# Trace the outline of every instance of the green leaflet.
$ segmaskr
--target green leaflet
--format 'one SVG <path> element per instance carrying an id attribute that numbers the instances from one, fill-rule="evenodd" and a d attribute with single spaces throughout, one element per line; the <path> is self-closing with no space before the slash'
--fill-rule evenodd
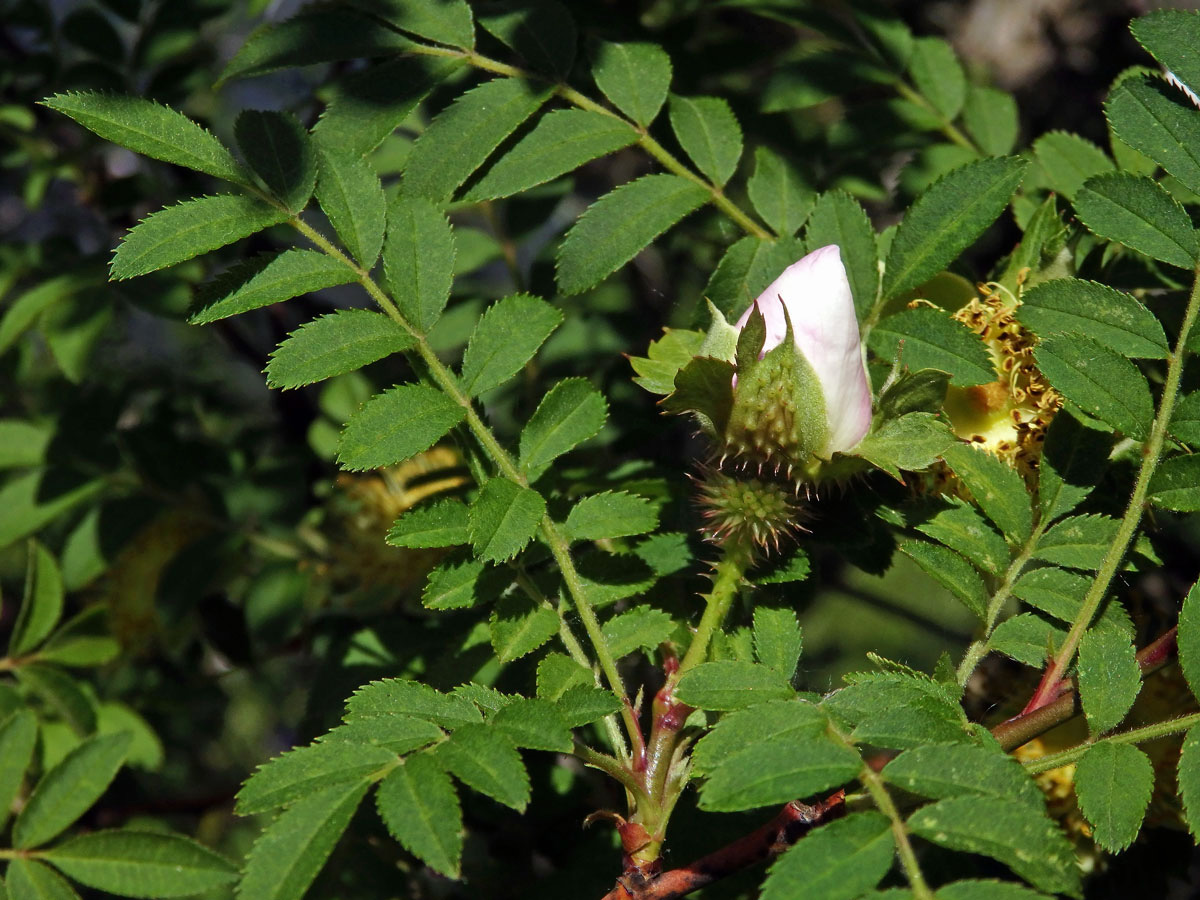
<path id="1" fill-rule="evenodd" d="M 237 880 L 237 869 L 232 863 L 195 841 L 175 834 L 119 830 L 109 830 L 83 834 L 53 848 L 44 857 L 69 877 L 92 888 L 127 897 L 155 898 L 188 896 L 221 887 Z"/>
<path id="2" fill-rule="evenodd" d="M 924 677 L 897 673 L 861 673 L 854 676 L 854 682 L 828 696 L 821 704 L 823 709 L 853 728 L 852 737 L 855 742 L 869 743 L 888 748 L 904 749 L 931 742 L 957 743 L 968 739 L 966 718 L 954 696 L 943 686 Z"/>
<path id="3" fill-rule="evenodd" d="M 64 591 L 62 577 L 57 561 L 51 553 L 37 541 L 31 540 L 28 547 L 24 593 L 20 608 L 9 640 L 8 655 L 14 657 L 26 655 L 36 649 L 51 633 L 61 617 L 63 609 Z"/>
<path id="4" fill-rule="evenodd" d="M 303 12 L 283 22 L 260 26 L 248 37 L 221 73 L 218 84 L 232 79 L 249 77 L 293 66 L 304 66 L 357 58 L 391 55 L 410 47 L 412 42 L 376 20 L 345 9 L 318 9 Z"/>
<path id="5" fill-rule="evenodd" d="M 247 110 L 238 115 L 234 128 L 235 138 L 242 154 L 273 196 L 294 213 L 300 212 L 307 204 L 314 190 L 317 173 L 317 161 L 313 146 L 303 125 L 289 112 Z"/>
<path id="6" fill-rule="evenodd" d="M 536 650 L 558 633 L 559 617 L 552 608 L 538 605 L 523 595 L 513 594 L 503 597 L 495 607 L 489 619 L 489 625 L 492 646 L 501 662 L 510 662 Z"/>
<path id="7" fill-rule="evenodd" d="M 355 745 L 368 745 L 385 749 L 393 754 L 404 754 L 444 739 L 444 732 L 432 722 L 400 713 L 384 713 L 362 716 L 334 728 L 317 739 L 323 743 L 347 743 Z"/>
<path id="8" fill-rule="evenodd" d="M 973 566 L 957 553 L 943 546 L 923 541 L 907 541 L 899 546 L 900 552 L 912 559 L 928 575 L 958 598 L 973 613 L 982 619 L 986 613 L 988 593 L 982 579 Z"/>
<path id="9" fill-rule="evenodd" d="M 1200 585 L 1193 585 L 1183 602 L 1178 621 L 1177 642 L 1180 665 L 1188 684 L 1194 695 L 1200 695 Z"/>
<path id="10" fill-rule="evenodd" d="M 382 314 L 367 310 L 353 309 L 339 311 L 310 321 L 291 334 L 273 352 L 266 368 L 267 384 L 274 388 L 297 388 L 356 370 L 392 354 L 408 349 L 413 343 L 412 337 L 399 326 Z"/>
<path id="11" fill-rule="evenodd" d="M 669 56 L 659 46 L 648 43 L 622 43 L 598 42 L 593 49 L 592 75 L 598 87 L 615 106 L 643 127 L 648 126 L 658 113 L 667 95 L 671 79 L 671 64 Z"/>
<path id="12" fill-rule="evenodd" d="M 902 361 L 910 370 L 935 369 L 949 373 L 953 384 L 961 387 L 989 383 L 997 378 L 983 341 L 965 326 L 938 308 L 920 307 L 905 310 L 882 319 L 869 334 L 868 343 L 872 350 L 885 360 L 895 359 L 898 353 Z"/>
<path id="13" fill-rule="evenodd" d="M 1001 282 L 1011 290 L 1016 290 L 1023 269 L 1040 270 L 1053 265 L 1055 256 L 1064 247 L 1067 231 L 1059 214 L 1057 196 L 1052 194 L 1032 211 L 1026 223 L 1021 240 L 1010 256 L 1001 275 Z"/>
<path id="14" fill-rule="evenodd" d="M 827 719 L 818 706 L 808 701 L 791 699 L 787 700 L 769 700 L 746 709 L 725 714 L 698 742 L 692 755 L 693 764 L 697 773 L 703 775 L 711 774 L 716 768 L 729 764 L 753 747 L 770 739 L 803 741 L 817 739 L 827 731 Z"/>
<path id="15" fill-rule="evenodd" d="M 1141 686 L 1141 673 L 1136 658 L 1136 651 L 1129 635 L 1117 629 L 1093 626 L 1080 641 L 1077 668 L 1078 690 L 1090 730 L 1094 736 L 1109 731 L 1119 725 L 1134 703 Z"/>
<path id="16" fill-rule="evenodd" d="M 61 762 L 43 776 L 17 817 L 13 827 L 12 838 L 14 846 L 20 849 L 35 848 L 54 838 L 88 810 L 106 790 L 125 760 L 131 736 L 125 731 L 115 734 L 89 738 L 67 754 Z"/>
<path id="17" fill-rule="evenodd" d="M 75 679 L 56 666 L 39 663 L 28 663 L 17 669 L 16 674 L 19 682 L 34 694 L 38 696 L 65 721 L 78 736 L 83 737 L 95 731 L 97 719 L 95 705 Z"/>
<path id="18" fill-rule="evenodd" d="M 489 727 L 498 730 L 516 747 L 556 752 L 570 752 L 572 746 L 570 730 L 565 719 L 554 703 L 546 699 L 517 698 L 500 710 L 489 719 Z"/>
<path id="19" fill-rule="evenodd" d="M 1087 578 L 1058 568 L 1048 567 L 1025 572 L 1011 589 L 1014 595 L 1035 608 L 1063 622 L 1072 623 L 1092 582 Z"/>
<path id="20" fill-rule="evenodd" d="M 492 5 L 480 11 L 480 25 L 527 60 L 535 68 L 562 76 L 569 73 L 575 58 L 577 39 L 577 31 L 574 21 L 565 5 L 557 0 L 516 0 Z"/>
<path id="21" fill-rule="evenodd" d="M 594 540 L 631 536 L 653 531 L 658 522 L 658 514 L 653 505 L 643 497 L 624 492 L 608 491 L 583 498 L 571 510 L 564 526 L 571 540 Z"/>
<path id="22" fill-rule="evenodd" d="M 1093 827 L 1093 837 L 1097 844 L 1112 853 L 1120 852 L 1130 845 L 1137 836 L 1154 786 L 1154 772 L 1150 759 L 1136 746 L 1104 741 L 1091 746 L 1077 762 L 1074 777 L 1074 787 L 1081 811 Z"/>
<path id="23" fill-rule="evenodd" d="M 852 814 L 816 829 L 781 855 L 770 867 L 761 895 L 762 900 L 788 900 L 802 896 L 807 900 L 853 900 L 875 886 L 891 868 L 895 850 L 890 821 L 879 812 L 867 811 Z"/>
<path id="24" fill-rule="evenodd" d="M 511 559 L 531 541 L 546 512 L 545 500 L 536 491 L 501 477 L 494 477 L 486 483 L 468 509 L 469 532 L 476 555 L 485 561 L 498 562 Z"/>
<path id="25" fill-rule="evenodd" d="M 149 157 L 196 170 L 242 185 L 251 184 L 248 174 L 211 132 L 175 110 L 143 98 L 90 92 L 57 93 L 41 104 L 68 116 L 102 138 Z"/>
<path id="26" fill-rule="evenodd" d="M 1043 521 L 1049 522 L 1073 509 L 1089 495 L 1102 474 L 1116 438 L 1108 431 L 1085 424 L 1068 410 L 1060 410 L 1051 422 L 1044 443 L 1038 478 L 1038 497 Z"/>
<path id="27" fill-rule="evenodd" d="M 711 198 L 706 190 L 692 181 L 671 174 L 651 174 L 620 186 L 591 205 L 570 230 L 561 245 L 557 261 L 557 279 L 560 289 L 567 294 L 577 294 L 589 289 L 629 261 L 659 236 Z"/>
<path id="28" fill-rule="evenodd" d="M 1124 173 L 1112 173 L 1091 177 L 1079 191 L 1074 201 L 1076 211 L 1081 221 L 1098 236 L 1124 244 L 1132 249 L 1169 264 L 1190 269 L 1195 265 L 1198 249 L 1196 234 L 1186 211 L 1167 191 L 1148 177 Z"/>
<path id="29" fill-rule="evenodd" d="M 1115 538 L 1120 523 L 1111 517 L 1098 515 L 1080 515 L 1063 519 L 1046 531 L 1037 544 L 1033 557 L 1067 567 L 1094 571 L 1099 568 L 1104 555 Z"/>
<path id="30" fill-rule="evenodd" d="M 352 4 L 360 6 L 367 12 L 381 16 L 399 28 L 429 40 L 467 50 L 474 48 L 474 29 L 471 9 L 466 0 L 351 0 Z"/>
<path id="31" fill-rule="evenodd" d="M 520 371 L 562 321 L 562 313 L 545 301 L 528 294 L 516 294 L 498 301 L 489 307 L 475 325 L 462 360 L 460 386 L 470 396 L 475 396 L 499 386 Z"/>
<path id="32" fill-rule="evenodd" d="M 1167 459 L 1160 464 L 1151 479 L 1149 487 L 1149 499 L 1157 506 L 1179 512 L 1189 512 L 1200 510 L 1200 457 L 1192 455 L 1182 455 Z"/>
<path id="33" fill-rule="evenodd" d="M 238 793 L 235 811 L 240 815 L 250 815 L 289 805 L 318 789 L 344 782 L 358 781 L 396 761 L 395 754 L 377 746 L 355 744 L 334 741 L 295 748 L 260 766 L 246 781 Z"/>
<path id="34" fill-rule="evenodd" d="M 430 572 L 429 579 L 422 593 L 422 604 L 429 609 L 453 609 L 472 607 L 485 598 L 481 583 L 482 577 L 485 573 L 485 565 L 476 559 L 451 558 L 441 563 Z M 461 537 L 463 543 L 470 543 L 464 515 L 463 530 L 452 535 L 456 541 Z"/>
<path id="35" fill-rule="evenodd" d="M 942 887 L 937 891 L 937 900 L 1051 900 L 1044 894 L 1035 892 L 1018 883 L 989 880 L 975 879 L 959 881 Z"/>
<path id="36" fill-rule="evenodd" d="M 522 431 L 520 441 L 520 464 L 523 471 L 535 478 L 551 461 L 597 434 L 604 425 L 607 417 L 607 402 L 586 378 L 572 378 L 559 382 L 547 393 Z"/>
<path id="37" fill-rule="evenodd" d="M 620 658 L 641 649 L 652 650 L 669 638 L 676 625 L 668 613 L 648 606 L 639 606 L 616 615 L 604 623 L 602 631 L 607 645 L 614 658 Z"/>
<path id="38" fill-rule="evenodd" d="M 940 178 L 917 199 L 901 223 L 891 244 L 883 277 L 883 296 L 890 298 L 915 288 L 940 271 L 983 232 L 1003 211 L 1022 179 L 1026 163 L 1013 157 L 998 157 L 965 164 Z"/>
<path id="39" fill-rule="evenodd" d="M 1165 358 L 1168 352 L 1167 341 L 1162 326 L 1154 315 L 1132 296 L 1095 282 L 1071 278 L 1063 278 L 1040 283 L 1023 295 L 1018 311 L 1018 317 L 1038 335 L 1048 335 L 1054 332 L 1073 332 L 1081 334 L 1126 356 L 1136 358 Z"/>
<path id="40" fill-rule="evenodd" d="M 1175 405 L 1170 425 L 1170 431 L 1173 436 L 1193 447 L 1200 446 L 1200 391 L 1195 391 L 1188 394 L 1180 396 Z"/>
<path id="41" fill-rule="evenodd" d="M 811 566 L 807 555 L 802 548 L 793 548 L 792 552 L 783 558 L 765 567 L 753 571 L 751 575 L 752 583 L 758 585 L 795 583 L 805 580 L 810 572 Z M 668 538 L 672 535 L 660 535 L 659 538 Z M 682 568 L 686 561 L 678 566 Z"/>
<path id="42" fill-rule="evenodd" d="M 21 786 L 24 775 L 32 760 L 37 738 L 38 722 L 31 710 L 18 710 L 0 722 L 0 827 L 6 821 L 14 799 Z"/>
<path id="43" fill-rule="evenodd" d="M 1080 876 L 1071 845 L 1056 823 L 1042 812 L 1015 801 L 984 797 L 957 797 L 943 800 L 920 809 L 909 818 L 908 825 L 913 832 L 939 845 L 966 852 L 981 853 L 999 860 L 1036 887 L 1047 892 L 1079 896 Z"/>
<path id="44" fill-rule="evenodd" d="M 804 255 L 804 244 L 796 238 L 786 237 L 776 240 L 765 240 L 752 236 L 746 236 L 733 243 L 725 253 L 711 275 L 703 295 L 731 320 L 736 319 L 782 271 Z M 662 393 L 671 393 L 674 389 L 674 374 L 688 363 L 700 348 L 698 343 L 695 351 L 671 361 L 678 364 L 670 372 L 670 380 L 664 383 Z M 670 340 L 670 334 L 687 335 L 693 332 L 680 332 L 675 330 L 652 345 L 650 353 L 653 358 L 656 343 L 661 351 L 668 348 L 661 346 Z"/>
<path id="45" fill-rule="evenodd" d="M 754 171 L 747 181 L 747 193 L 755 209 L 763 220 L 781 237 L 794 236 L 808 217 L 815 199 L 814 193 L 786 160 L 767 147 L 760 146 L 755 149 Z"/>
<path id="46" fill-rule="evenodd" d="M 996 748 L 966 744 L 929 744 L 904 751 L 889 762 L 880 773 L 888 782 L 913 793 L 936 800 L 960 796 L 983 796 L 1019 802 L 1037 811 L 1044 809 L 1045 799 L 1037 784 L 1014 758 Z"/>
<path id="47" fill-rule="evenodd" d="M 789 802 L 789 798 L 807 796 L 839 786 L 854 778 L 861 771 L 862 761 L 853 749 L 834 743 L 826 736 L 773 736 L 746 746 L 745 750 L 712 770 L 701 791 L 700 808 L 712 811 L 732 812 Z"/>
<path id="48" fill-rule="evenodd" d="M 875 305 L 879 289 L 878 245 L 874 229 L 860 203 L 845 191 L 835 190 L 822 194 L 817 200 L 806 224 L 805 239 L 807 246 L 811 251 L 830 244 L 837 244 L 846 271 L 859 320 L 864 320 Z"/>
<path id="49" fill-rule="evenodd" d="M 1133 76 L 1124 79 L 1111 91 L 1105 105 L 1107 116 L 1114 131 L 1121 140 L 1152 159 L 1194 192 L 1200 192 L 1200 117 L 1196 117 L 1196 110 L 1178 90 L 1158 78 Z"/>
<path id="50" fill-rule="evenodd" d="M 379 815 L 393 836 L 408 850 L 432 868 L 448 877 L 458 878 L 462 848 L 462 815 L 457 794 L 448 776 L 430 754 L 421 754 L 409 758 L 382 781 L 377 792 L 376 804 Z"/>
<path id="51" fill-rule="evenodd" d="M 455 730 L 449 740 L 439 745 L 435 751 L 439 762 L 462 783 L 519 812 L 523 812 L 528 804 L 531 793 L 529 776 L 519 754 L 512 743 L 503 732 L 488 725 L 468 725 Z"/>
<path id="52" fill-rule="evenodd" d="M 8 894 L 4 895 L 12 900 L 79 900 L 78 895 L 64 879 L 36 859 L 18 858 L 9 862 L 6 873 Z"/>
<path id="53" fill-rule="evenodd" d="M 1188 827 L 1193 836 L 1200 834 L 1200 725 L 1194 725 L 1184 736 L 1177 771 L 1180 796 L 1183 802 Z"/>
<path id="54" fill-rule="evenodd" d="M 354 154 L 322 147 L 319 151 L 319 175 L 316 185 L 317 200 L 343 243 L 365 271 L 372 268 L 380 252 L 385 232 L 387 204 L 379 178 L 370 164 Z"/>
<path id="55" fill-rule="evenodd" d="M 742 131 L 726 100 L 714 97 L 687 97 L 672 95 L 669 108 L 669 119 L 677 140 L 699 170 L 718 186 L 723 186 L 735 172 L 742 152 Z"/>
<path id="56" fill-rule="evenodd" d="M 465 684 L 461 684 L 453 689 L 452 694 L 467 700 L 476 706 L 484 715 L 489 717 L 515 702 L 519 699 L 519 695 L 506 693 L 473 681 Z"/>
<path id="57" fill-rule="evenodd" d="M 247 856 L 238 888 L 238 896 L 249 900 L 300 900 L 319 872 L 357 809 L 370 784 L 364 780 L 327 787 L 311 793 L 280 814 L 259 836 Z"/>
<path id="58" fill-rule="evenodd" d="M 345 720 L 349 723 L 382 715 L 406 715 L 430 721 L 442 727 L 453 728 L 482 721 L 480 713 L 471 703 L 457 696 L 442 693 L 427 685 L 407 679 L 392 678 L 372 682 L 360 688 L 348 699 Z"/>
<path id="59" fill-rule="evenodd" d="M 204 294 L 215 296 L 215 301 L 207 304 L 188 319 L 193 324 L 206 324 L 319 290 L 353 281 L 356 276 L 350 267 L 318 251 L 303 249 L 287 249 L 274 256 L 265 256 L 233 268 L 210 283 Z"/>
<path id="60" fill-rule="evenodd" d="M 429 448 L 465 417 L 466 409 L 436 389 L 425 385 L 410 384 L 398 386 L 372 397 L 350 420 L 342 433 L 338 448 L 338 461 L 342 467 L 351 470 L 365 470 L 399 463 Z"/>
<path id="61" fill-rule="evenodd" d="M 870 434 L 853 449 L 853 454 L 869 461 L 899 480 L 901 471 L 917 471 L 925 468 L 935 461 L 947 447 L 954 443 L 956 439 L 947 425 L 933 414 L 919 412 L 908 414 L 885 423 L 876 431 Z"/>
<path id="62" fill-rule="evenodd" d="M 1014 544 L 1022 544 L 1032 532 L 1032 512 L 1030 508 L 1030 499 L 1022 478 L 1016 470 L 998 458 L 967 444 L 957 444 L 943 452 L 943 458 L 963 481 L 982 510 Z"/>
<path id="63" fill-rule="evenodd" d="M 1008 568 L 1009 558 L 1008 545 L 992 525 L 970 504 L 954 499 L 929 518 L 916 524 L 917 530 L 965 557 L 980 569 L 992 575 L 1000 575 L 1003 570 Z"/>
<path id="64" fill-rule="evenodd" d="M 544 655 L 537 665 L 536 685 L 538 697 L 555 703 L 572 688 L 581 686 L 590 687 L 595 684 L 595 677 L 592 671 L 563 653 L 551 651 Z"/>
<path id="65" fill-rule="evenodd" d="M 1066 635 L 1066 629 L 1055 624 L 1040 615 L 1029 613 L 1021 613 L 1004 621 L 993 631 L 988 643 L 988 649 L 1008 656 L 1033 668 L 1042 668 L 1058 649 Z"/>
<path id="66" fill-rule="evenodd" d="M 551 93 L 549 89 L 537 88 L 518 78 L 498 78 L 467 91 L 436 117 L 417 140 L 407 161 L 401 186 L 401 197 L 424 198 L 438 205 L 446 203 L 461 184 L 478 169 L 504 140 L 543 105 Z"/>
<path id="67" fill-rule="evenodd" d="M 556 707 L 571 728 L 575 728 L 597 721 L 606 716 L 615 714 L 620 710 L 621 704 L 617 697 L 611 692 L 595 686 L 580 684 L 567 689 L 556 702 Z"/>
<path id="68" fill-rule="evenodd" d="M 171 266 L 231 243 L 286 220 L 290 213 L 255 198 L 238 195 L 218 195 L 187 200 L 152 214 L 131 229 L 114 253 L 110 269 L 112 279 L 119 280 L 131 278 Z"/>
<path id="69" fill-rule="evenodd" d="M 406 511 L 396 521 L 388 532 L 386 540 L 391 546 L 413 548 L 438 548 L 470 543 L 467 507 L 458 499 L 444 499 L 431 504 Z"/>
<path id="70" fill-rule="evenodd" d="M 392 202 L 387 213 L 387 233 L 383 249 L 384 272 L 390 293 L 402 315 L 419 330 L 426 333 L 437 322 L 448 300 L 454 273 L 455 243 L 452 228 L 442 212 L 426 200 L 400 198 Z"/>
<path id="71" fill-rule="evenodd" d="M 893 379 L 889 378 L 890 384 L 881 391 L 877 405 L 877 413 L 884 418 L 896 418 L 912 412 L 939 412 L 946 398 L 950 377 L 948 373 L 933 369 L 921 369 L 902 373 Z"/>
<path id="72" fill-rule="evenodd" d="M 994 88 L 977 85 L 969 85 L 962 113 L 963 122 L 969 134 L 988 156 L 1001 156 L 1011 153 L 1016 143 L 1019 131 L 1019 117 L 1016 103 L 1011 94 Z"/>
<path id="73" fill-rule="evenodd" d="M 767 666 L 741 661 L 726 660 L 702 663 L 689 670 L 679 681 L 676 691 L 676 698 L 690 706 L 713 710 L 736 710 L 771 700 L 788 699 L 796 695 L 787 680 L 778 671 Z"/>
<path id="74" fill-rule="evenodd" d="M 1036 139 L 1033 145 L 1034 157 L 1041 168 L 1049 187 L 1072 200 L 1086 180 L 1095 175 L 1115 171 L 1115 166 L 1106 154 L 1092 142 L 1072 133 L 1052 131 Z"/>
<path id="75" fill-rule="evenodd" d="M 1197 34 L 1200 29 L 1200 18 L 1194 10 L 1161 9 L 1131 21 L 1130 30 L 1139 43 L 1164 66 L 1195 91 L 1200 84 L 1200 63 L 1195 52 Z"/>
<path id="76" fill-rule="evenodd" d="M 379 63 L 345 77 L 335 86 L 328 104 L 311 132 L 321 147 L 346 155 L 361 157 L 372 151 L 405 120 L 434 87 L 465 64 L 459 59 L 421 56 L 409 57 L 402 56 Z M 346 15 L 344 10 L 335 15 Z"/>
<path id="77" fill-rule="evenodd" d="M 1051 335 L 1042 339 L 1034 352 L 1037 365 L 1056 390 L 1089 414 L 1131 437 L 1141 440 L 1147 436 L 1153 415 L 1153 403 L 1145 377 L 1133 364 L 1107 347 L 1087 338 L 1076 335 Z"/>
<path id="78" fill-rule="evenodd" d="M 465 193 L 464 200 L 473 201 L 506 197 L 547 182 L 573 171 L 588 162 L 628 146 L 637 140 L 637 132 L 618 118 L 582 109 L 567 109 L 548 112 L 530 132 L 491 166 Z"/>
<path id="79" fill-rule="evenodd" d="M 756 605 L 753 617 L 753 637 L 756 657 L 759 663 L 775 669 L 790 681 L 793 677 L 801 655 L 803 644 L 801 628 L 792 609 Z"/>
<path id="80" fill-rule="evenodd" d="M 81 292 L 103 281 L 103 277 L 98 274 L 72 274 L 49 278 L 12 299 L 7 301 L 0 317 L 0 356 L 16 344 L 17 340 L 42 319 L 43 315 L 58 306 L 72 300 Z"/>
<path id="81" fill-rule="evenodd" d="M 945 119 L 953 120 L 962 109 L 967 93 L 967 81 L 965 73 L 954 51 L 946 41 L 935 37 L 923 37 L 913 40 L 911 54 L 908 60 L 908 70 L 916 87 Z"/>

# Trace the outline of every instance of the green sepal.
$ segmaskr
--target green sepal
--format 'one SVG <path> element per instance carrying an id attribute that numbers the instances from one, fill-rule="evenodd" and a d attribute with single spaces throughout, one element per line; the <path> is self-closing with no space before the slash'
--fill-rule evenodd
<path id="1" fill-rule="evenodd" d="M 693 413 L 703 431 L 716 438 L 722 436 L 725 432 L 733 402 L 732 382 L 735 368 L 729 361 L 700 356 L 694 358 L 675 375 L 675 390 L 660 402 L 665 411 L 671 413 Z"/>
<path id="2" fill-rule="evenodd" d="M 712 321 L 698 352 L 698 355 L 734 362 L 736 357 L 738 338 L 737 328 L 729 324 L 724 315 L 710 300 L 706 300 Z"/>

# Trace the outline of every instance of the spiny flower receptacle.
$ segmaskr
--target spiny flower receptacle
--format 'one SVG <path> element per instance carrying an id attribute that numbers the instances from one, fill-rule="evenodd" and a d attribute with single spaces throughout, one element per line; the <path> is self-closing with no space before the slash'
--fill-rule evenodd
<path id="1" fill-rule="evenodd" d="M 711 467 L 706 467 L 697 479 L 699 487 L 699 503 L 706 521 L 705 530 L 709 538 L 720 543 L 737 543 L 748 548 L 779 550 L 781 543 L 802 528 L 803 513 L 794 493 L 780 483 L 753 477 L 742 480 Z"/>
<path id="2" fill-rule="evenodd" d="M 979 284 L 980 297 L 972 299 L 953 316 L 983 338 L 998 377 L 995 382 L 968 388 L 950 387 L 945 407 L 956 434 L 1009 463 L 1028 480 L 1035 475 L 1048 425 L 1062 404 L 1062 397 L 1049 386 L 1036 366 L 1033 354 L 1034 338 L 1014 316 L 1019 301 L 1005 299 L 999 284 Z"/>

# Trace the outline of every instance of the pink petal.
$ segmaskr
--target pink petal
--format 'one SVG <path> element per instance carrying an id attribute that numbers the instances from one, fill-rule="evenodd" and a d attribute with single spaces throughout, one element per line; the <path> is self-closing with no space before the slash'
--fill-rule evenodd
<path id="1" fill-rule="evenodd" d="M 851 449 L 865 436 L 871 422 L 871 395 L 866 375 L 864 354 L 850 287 L 838 245 L 828 245 L 812 252 L 787 268 L 755 301 L 766 319 L 767 333 L 763 353 L 781 344 L 786 334 L 785 306 L 791 319 L 796 345 L 814 369 L 824 392 L 829 438 L 823 456 Z M 736 327 L 740 330 L 749 319 L 753 306 L 739 318 Z"/>

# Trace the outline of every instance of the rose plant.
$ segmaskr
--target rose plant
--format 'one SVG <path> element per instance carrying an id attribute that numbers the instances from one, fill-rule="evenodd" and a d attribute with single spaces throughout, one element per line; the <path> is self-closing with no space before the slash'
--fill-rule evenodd
<path id="1" fill-rule="evenodd" d="M 1134 65 L 1107 92 L 1108 149 L 1056 130 L 1021 146 L 1013 97 L 970 78 L 949 46 L 862 2 L 833 8 L 768 2 L 649 4 L 637 22 L 551 0 L 343 0 L 310 5 L 252 32 L 219 76 L 231 104 L 269 85 L 277 108 L 213 114 L 213 130 L 136 90 L 48 90 L 37 115 L 185 171 L 190 197 L 149 212 L 120 238 L 104 285 L 81 269 L 27 290 L 0 317 L 0 349 L 38 373 L 37 339 L 52 350 L 57 380 L 120 367 L 146 333 L 166 348 L 185 314 L 216 367 L 207 384 L 178 359 L 168 426 L 141 430 L 161 383 L 119 398 L 89 460 L 68 429 L 84 410 L 44 421 L 14 409 L 0 431 L 29 445 L 1 451 L 0 534 L 26 544 L 27 579 L 0 669 L 0 825 L 12 808 L 0 898 L 72 898 L 75 884 L 120 896 L 361 897 L 571 896 L 967 900 L 1101 896 L 1143 858 L 1178 876 L 1200 793 L 1200 614 L 1192 516 L 1200 507 L 1200 394 L 1189 393 L 1200 292 L 1200 172 L 1195 13 L 1154 11 L 1129 27 L 1170 80 Z M 279 723 L 259 738 L 236 793 L 179 824 L 217 849 L 165 828 L 137 828 L 141 801 L 89 814 L 129 763 L 187 775 L 240 746 L 224 736 L 184 767 L 153 737 L 152 708 L 119 699 L 132 682 L 166 692 L 147 659 L 241 683 Z M 230 346 L 251 357 L 277 393 L 241 417 L 218 414 L 243 375 L 223 361 Z M 152 314 L 103 292 L 140 286 L 160 299 Z M 106 297 L 121 314 L 89 331 L 87 297 Z M 110 524 L 131 499 L 152 507 L 127 534 Z M 729 70 L 706 74 L 686 61 L 702 44 Z M 759 63 L 740 63 L 757 33 L 779 43 Z M 263 700 L 267 686 L 305 690 L 294 704 Z M 120 354 L 98 339 L 111 320 L 124 328 Z M 23 398 L 61 397 L 30 374 Z M 207 278 L 197 260 L 216 255 L 230 264 Z M 266 403 L 279 419 L 274 438 L 261 438 Z"/>

